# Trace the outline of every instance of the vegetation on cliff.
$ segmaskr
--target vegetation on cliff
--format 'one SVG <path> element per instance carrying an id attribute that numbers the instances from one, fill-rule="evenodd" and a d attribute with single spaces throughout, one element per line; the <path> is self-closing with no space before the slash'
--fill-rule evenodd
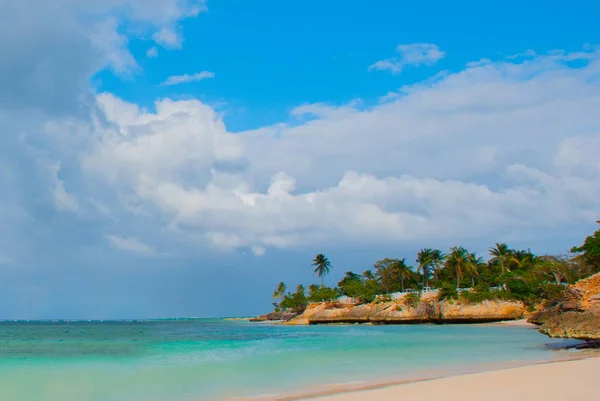
<path id="1" fill-rule="evenodd" d="M 273 296 L 275 309 L 302 313 L 310 303 L 332 301 L 343 296 L 350 298 L 356 303 L 363 304 L 390 299 L 390 294 L 401 292 L 416 293 L 410 296 L 412 303 L 418 303 L 421 293 L 437 290 L 440 300 L 461 300 L 467 303 L 477 303 L 487 300 L 520 301 L 530 306 L 542 303 L 555 304 L 562 298 L 565 286 L 600 271 L 600 229 L 586 238 L 583 245 L 572 249 L 573 255 L 535 255 L 529 250 L 512 249 L 506 243 L 497 243 L 488 250 L 488 260 L 460 246 L 452 247 L 447 254 L 438 249 L 424 248 L 416 255 L 415 266 L 408 265 L 406 258 L 385 258 L 374 263 L 373 267 L 360 274 L 348 271 L 334 288 L 324 286 L 323 279 L 333 266 L 324 254 L 315 255 L 312 265 L 322 285 L 311 284 L 307 289 L 299 284 L 294 292 L 288 292 L 284 283 L 279 284 Z"/>

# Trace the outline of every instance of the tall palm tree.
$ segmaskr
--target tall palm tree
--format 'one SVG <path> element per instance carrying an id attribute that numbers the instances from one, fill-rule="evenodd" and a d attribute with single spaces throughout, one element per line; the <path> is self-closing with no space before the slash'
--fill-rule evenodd
<path id="1" fill-rule="evenodd" d="M 453 247 L 449 250 L 451 251 L 446 260 L 446 266 L 452 274 L 456 277 L 457 283 L 457 288 L 460 288 L 460 281 L 464 274 L 469 268 L 469 258 L 470 254 L 466 249 L 462 247 Z"/>
<path id="2" fill-rule="evenodd" d="M 498 263 L 501 267 L 502 274 L 506 273 L 511 256 L 513 252 L 506 243 L 496 243 L 495 247 L 489 248 L 489 254 L 493 257 L 490 259 L 490 263 Z"/>
<path id="3" fill-rule="evenodd" d="M 475 284 L 475 277 L 478 276 L 481 271 L 482 268 L 486 266 L 486 264 L 483 259 L 482 257 L 478 257 L 476 253 L 470 253 L 469 256 L 468 269 L 469 271 L 472 275 L 472 285 L 474 288 Z"/>
<path id="4" fill-rule="evenodd" d="M 431 263 L 431 267 L 436 275 L 436 279 L 437 278 L 437 274 L 443 266 L 445 262 L 447 256 L 440 250 L 438 249 L 433 249 L 432 251 L 431 258 L 432 262 Z"/>
<path id="5" fill-rule="evenodd" d="M 314 272 L 317 273 L 321 280 L 321 286 L 324 287 L 324 282 L 323 280 L 325 275 L 329 273 L 331 266 L 331 264 L 325 255 L 319 253 L 315 257 L 311 266 L 315 266 Z"/>
<path id="6" fill-rule="evenodd" d="M 429 248 L 424 248 L 426 249 L 421 249 L 417 255 L 416 262 L 418 264 L 417 271 L 422 273 L 423 277 L 423 287 L 428 287 L 428 281 L 431 270 L 433 266 L 433 249 Z"/>
<path id="7" fill-rule="evenodd" d="M 405 259 L 400 259 L 395 262 L 393 267 L 396 273 L 400 279 L 402 292 L 404 292 L 405 288 L 405 280 L 414 279 L 415 277 L 415 272 L 411 268 L 411 267 L 407 265 Z"/>
<path id="8" fill-rule="evenodd" d="M 273 298 L 277 300 L 281 299 L 285 294 L 287 290 L 285 283 L 281 282 L 277 285 L 277 286 L 273 294 Z"/>

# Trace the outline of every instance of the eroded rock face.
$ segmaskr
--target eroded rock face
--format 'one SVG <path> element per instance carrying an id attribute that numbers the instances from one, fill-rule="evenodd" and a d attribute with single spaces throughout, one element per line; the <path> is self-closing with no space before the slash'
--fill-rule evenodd
<path id="1" fill-rule="evenodd" d="M 521 319 L 526 312 L 525 305 L 521 302 L 501 301 L 485 301 L 475 304 L 465 304 L 441 302 L 439 305 L 439 317 L 440 321 L 450 323 L 465 323 L 492 322 L 496 321 Z"/>
<path id="2" fill-rule="evenodd" d="M 377 324 L 400 324 L 423 323 L 433 322 L 435 309 L 432 303 L 426 303 L 424 302 L 415 307 L 409 305 L 392 303 L 370 317 L 370 322 Z"/>
<path id="3" fill-rule="evenodd" d="M 310 324 L 335 323 L 369 323 L 371 316 L 380 311 L 382 307 L 380 304 L 366 304 L 350 307 L 345 307 L 329 309 L 325 309 L 315 314 L 308 319 Z"/>
<path id="4" fill-rule="evenodd" d="M 600 296 L 600 272 L 587 278 L 579 281 L 571 287 L 578 293 L 578 301 L 581 309 L 586 310 L 591 309 L 592 305 L 598 302 L 596 297 Z"/>
<path id="5" fill-rule="evenodd" d="M 540 332 L 551 337 L 580 339 L 583 340 L 600 340 L 600 301 L 597 296 L 600 292 L 600 273 L 581 280 L 574 285 L 567 286 L 564 299 L 557 305 L 540 311 L 533 314 L 528 320 L 531 323 L 540 325 Z"/>
<path id="6" fill-rule="evenodd" d="M 585 340 L 600 340 L 600 308 L 591 308 L 586 311 L 580 312 L 577 311 L 563 312 L 547 319 L 540 328 L 540 332 L 551 337 L 564 338 L 569 338 Z"/>
<path id="7" fill-rule="evenodd" d="M 377 303 L 347 307 L 340 306 L 316 307 L 310 309 L 310 316 L 300 316 L 289 323 L 296 324 L 312 324 L 345 323 L 401 324 L 430 323 L 477 323 L 519 319 L 525 312 L 525 306 L 520 302 L 494 301 L 488 301 L 477 304 L 441 302 L 429 302 L 421 302 L 417 305 L 409 305 L 403 302 L 393 302 Z"/>

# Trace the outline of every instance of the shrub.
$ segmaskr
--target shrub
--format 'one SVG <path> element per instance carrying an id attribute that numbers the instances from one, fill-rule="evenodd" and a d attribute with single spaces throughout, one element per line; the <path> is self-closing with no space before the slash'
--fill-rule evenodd
<path id="1" fill-rule="evenodd" d="M 453 284 L 447 283 L 442 283 L 439 288 L 439 290 L 440 300 L 457 299 L 458 299 L 458 293 L 456 288 Z"/>
<path id="2" fill-rule="evenodd" d="M 335 299 L 340 295 L 338 291 L 329 287 L 310 286 L 308 300 L 312 302 L 316 302 L 331 301 Z"/>
<path id="3" fill-rule="evenodd" d="M 404 300 L 405 304 L 413 308 L 419 305 L 421 301 L 421 297 L 420 294 L 416 293 L 410 293 L 404 296 Z"/>

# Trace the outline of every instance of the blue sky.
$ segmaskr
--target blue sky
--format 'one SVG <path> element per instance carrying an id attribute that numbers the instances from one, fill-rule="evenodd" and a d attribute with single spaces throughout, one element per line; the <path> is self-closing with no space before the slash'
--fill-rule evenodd
<path id="1" fill-rule="evenodd" d="M 268 309 L 273 286 L 283 279 L 289 286 L 314 280 L 309 263 L 316 252 L 325 252 L 333 262 L 332 285 L 348 270 L 364 271 L 382 257 L 405 257 L 411 262 L 417 250 L 426 246 L 445 248 L 459 243 L 482 254 L 495 240 L 542 253 L 564 253 L 594 229 L 598 218 L 600 130 L 600 36 L 595 19 L 599 6 L 590 0 L 574 6 L 564 2 L 428 2 L 282 1 L 118 0 L 31 2 L 6 4 L 0 16 L 0 51 L 6 56 L 0 71 L 0 220 L 0 318 L 98 318 L 249 315 Z"/>

